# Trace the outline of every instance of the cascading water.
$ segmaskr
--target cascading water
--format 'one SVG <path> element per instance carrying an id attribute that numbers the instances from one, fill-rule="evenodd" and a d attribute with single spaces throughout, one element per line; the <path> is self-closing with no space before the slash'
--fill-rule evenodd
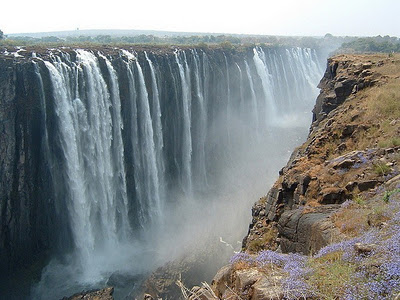
<path id="1" fill-rule="evenodd" d="M 187 64 L 186 56 L 185 52 L 176 52 L 175 55 L 177 65 L 178 65 L 181 82 L 182 96 L 182 117 L 183 121 L 182 146 L 182 163 L 181 182 L 183 189 L 188 197 L 192 197 L 192 145 L 191 122 L 191 106 L 192 102 L 191 91 L 191 83 L 188 65 Z"/>
<path id="2" fill-rule="evenodd" d="M 274 176 L 287 157 L 289 150 L 297 144 L 296 138 L 305 136 L 311 117 L 303 118 L 305 111 L 310 111 L 317 94 L 316 84 L 323 73 L 315 50 L 298 48 L 274 49 L 257 47 L 244 54 L 237 55 L 219 50 L 180 50 L 160 55 L 149 52 L 132 53 L 124 50 L 113 56 L 81 50 L 69 53 L 59 52 L 53 54 L 50 61 L 35 60 L 35 72 L 40 80 L 48 73 L 51 89 L 42 89 L 43 98 L 54 103 L 54 125 L 47 116 L 43 123 L 53 127 L 45 151 L 49 160 L 58 160 L 51 169 L 58 202 L 66 204 L 72 243 L 72 260 L 67 260 L 68 267 L 75 263 L 69 277 L 52 296 L 57 297 L 66 296 L 73 286 L 90 287 L 103 284 L 113 272 L 123 270 L 136 274 L 166 260 L 166 253 L 195 237 L 201 239 L 202 230 L 218 232 L 218 227 L 235 227 L 238 211 L 247 211 L 256 198 L 266 192 L 265 178 Z M 46 282 L 61 264 L 51 263 L 43 272 L 42 283 L 36 287 L 34 295 L 37 299 L 45 298 L 52 283 Z M 151 258 L 142 259 L 141 263 L 134 264 L 138 257 L 145 257 L 150 248 Z M 241 215 L 243 229 L 249 221 Z M 178 209 L 182 205 L 190 205 L 196 208 Z M 177 237 L 185 234 L 191 237 L 181 239 Z M 237 240 L 244 232 L 236 232 Z M 183 233 L 186 226 L 189 233 Z"/>

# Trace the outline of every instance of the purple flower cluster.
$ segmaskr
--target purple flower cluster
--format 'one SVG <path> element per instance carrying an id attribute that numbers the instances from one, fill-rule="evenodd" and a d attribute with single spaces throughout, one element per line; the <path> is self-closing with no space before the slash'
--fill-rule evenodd
<path id="1" fill-rule="evenodd" d="M 335 252 L 341 252 L 340 259 L 352 266 L 356 272 L 351 275 L 351 280 L 346 284 L 343 299 L 348 300 L 375 299 L 394 299 L 400 292 L 400 191 L 392 190 L 388 199 L 388 203 L 384 210 L 390 220 L 385 223 L 383 229 L 374 228 L 366 232 L 361 236 L 345 241 L 329 245 L 321 249 L 313 258 L 319 258 Z M 229 262 L 243 261 L 251 265 L 266 269 L 273 267 L 279 268 L 287 274 L 281 281 L 285 299 L 304 299 L 312 297 L 316 297 L 317 293 L 306 281 L 312 272 L 307 266 L 307 257 L 299 254 L 281 254 L 270 250 L 266 250 L 259 253 L 257 257 L 244 253 L 235 254 Z M 366 245 L 373 244 L 372 251 L 361 253 L 355 247 L 356 242 Z M 352 201 L 345 201 L 340 208 L 345 209 L 351 205 Z"/>
<path id="2" fill-rule="evenodd" d="M 282 285 L 285 295 L 285 299 L 296 299 L 305 298 L 313 296 L 312 289 L 304 280 L 311 271 L 306 265 L 307 257 L 299 254 L 283 254 L 270 250 L 266 250 L 259 253 L 259 255 L 255 258 L 246 253 L 241 252 L 236 254 L 230 259 L 230 263 L 243 262 L 263 268 L 278 267 L 288 274 L 282 281 Z"/>
<path id="3" fill-rule="evenodd" d="M 305 277 L 312 271 L 308 268 L 306 268 L 306 263 L 307 259 L 305 256 L 295 253 L 286 254 L 282 254 L 269 250 L 261 251 L 256 260 L 257 265 L 261 267 L 267 267 L 273 265 L 279 267 L 288 274 L 282 281 L 282 287 L 285 295 L 285 299 L 295 299 L 304 298 L 304 299 L 313 295 L 311 287 L 304 281 Z"/>
<path id="4" fill-rule="evenodd" d="M 247 253 L 243 252 L 240 252 L 235 254 L 231 257 L 229 262 L 232 264 L 234 264 L 238 262 L 244 262 L 250 265 L 254 265 L 255 263 L 255 262 L 254 258 Z"/>
<path id="5" fill-rule="evenodd" d="M 347 286 L 344 299 L 348 300 L 369 299 L 393 299 L 400 291 L 400 222 L 399 201 L 391 201 L 390 209 L 393 211 L 393 217 L 388 223 L 389 226 L 384 234 L 379 235 L 375 232 L 366 234 L 360 238 L 361 242 L 375 243 L 378 247 L 371 253 L 372 259 L 368 261 L 369 257 L 364 257 L 365 261 L 359 271 L 353 277 L 353 282 Z"/>
<path id="6" fill-rule="evenodd" d="M 281 254 L 274 251 L 269 250 L 265 250 L 260 252 L 256 259 L 256 262 L 258 266 L 263 267 L 268 266 L 272 264 L 281 267 L 285 264 L 286 260 L 286 255 Z"/>
<path id="7" fill-rule="evenodd" d="M 311 269 L 306 267 L 306 257 L 298 254 L 289 254 L 285 264 L 283 270 L 287 272 L 289 276 L 282 280 L 282 285 L 286 299 L 305 299 L 314 295 L 312 288 L 303 280 L 313 271 Z"/>
<path id="8" fill-rule="evenodd" d="M 344 253 L 349 252 L 351 252 L 354 248 L 355 243 L 357 243 L 356 239 L 352 239 L 352 240 L 343 241 L 339 243 L 331 244 L 320 249 L 318 253 L 313 257 L 318 258 L 319 258 L 324 256 L 328 254 L 336 252 L 341 251 Z"/>

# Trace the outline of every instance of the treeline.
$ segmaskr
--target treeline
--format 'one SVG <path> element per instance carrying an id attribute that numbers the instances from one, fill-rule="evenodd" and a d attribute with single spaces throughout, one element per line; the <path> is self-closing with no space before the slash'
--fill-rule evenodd
<path id="1" fill-rule="evenodd" d="M 74 35 L 63 37 L 53 36 L 49 36 L 38 38 L 26 36 L 11 36 L 3 35 L 0 30 L 0 45 L 21 46 L 41 45 L 48 46 L 77 45 L 116 45 L 137 44 L 160 45 L 193 45 L 207 47 L 210 45 L 218 45 L 224 48 L 231 48 L 241 45 L 253 45 L 262 44 L 282 46 L 291 46 L 306 47 L 324 49 L 328 52 L 338 49 L 334 52 L 343 53 L 386 52 L 384 53 L 400 52 L 400 40 L 396 37 L 385 36 L 367 37 L 363 38 L 334 36 L 328 33 L 323 37 L 305 37 L 246 35 L 184 35 L 180 36 L 176 35 L 168 35 L 162 36 L 141 34 L 141 35 L 118 36 L 116 35 L 82 35 L 80 36 Z"/>
<path id="2" fill-rule="evenodd" d="M 292 46 L 316 48 L 323 48 L 330 44 L 330 48 L 338 48 L 342 43 L 355 39 L 350 37 L 335 37 L 329 34 L 324 37 L 299 37 L 277 36 L 262 36 L 240 35 L 208 35 L 176 36 L 160 36 L 140 34 L 142 35 L 123 36 L 105 35 L 89 36 L 91 35 L 71 36 L 63 37 L 49 36 L 38 38 L 26 36 L 10 36 L 0 41 L 0 45 L 15 45 L 19 46 L 42 45 L 53 45 L 57 46 L 62 45 L 91 44 L 99 45 L 110 44 L 141 44 L 164 45 L 199 45 L 203 46 L 212 45 L 220 45 L 225 48 L 234 47 L 237 45 L 245 45 L 262 44 Z"/>
<path id="3" fill-rule="evenodd" d="M 373 37 L 359 38 L 347 43 L 343 43 L 338 52 L 350 52 L 361 53 L 378 52 L 385 53 L 400 52 L 400 39 L 396 37 L 384 36 L 385 37 L 380 36 Z"/>
<path id="4" fill-rule="evenodd" d="M 3 41 L 10 44 L 27 45 L 47 44 L 51 43 L 58 44 L 79 44 L 83 43 L 90 44 L 167 44 L 188 45 L 205 43 L 208 44 L 218 44 L 224 42 L 228 42 L 232 44 L 241 44 L 241 39 L 235 36 L 223 35 L 215 36 L 211 35 L 199 36 L 168 36 L 162 37 L 151 35 L 143 35 L 125 36 L 99 35 L 95 36 L 81 35 L 83 36 L 69 36 L 65 37 L 49 36 L 37 38 L 26 36 L 12 36 Z"/>

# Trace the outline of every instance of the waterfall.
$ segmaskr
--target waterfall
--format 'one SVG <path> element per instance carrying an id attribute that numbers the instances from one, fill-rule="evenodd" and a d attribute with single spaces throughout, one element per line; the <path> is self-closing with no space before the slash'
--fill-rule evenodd
<path id="1" fill-rule="evenodd" d="M 294 147 L 298 136 L 305 136 L 311 117 L 310 111 L 318 91 L 316 87 L 322 71 L 316 50 L 297 48 L 268 48 L 259 46 L 243 52 L 229 52 L 218 49 L 197 49 L 129 52 L 115 49 L 106 54 L 84 50 L 55 51 L 47 60 L 34 59 L 34 69 L 38 82 L 44 134 L 43 147 L 55 189 L 54 200 L 67 210 L 65 217 L 73 251 L 84 277 L 102 282 L 116 270 L 140 268 L 139 273 L 167 257 L 183 243 L 189 244 L 204 232 L 234 228 L 239 222 L 248 223 L 246 218 L 235 214 L 250 209 L 252 202 L 267 190 L 266 178 L 274 177 L 286 158 L 288 151 Z M 151 259 L 131 258 L 131 253 L 143 255 L 151 249 Z M 196 227 L 196 233 L 181 233 L 191 226 Z M 53 286 L 45 281 L 42 286 Z M 77 276 L 72 272 L 71 281 Z M 306 120 L 297 118 L 306 115 Z"/>
<path id="2" fill-rule="evenodd" d="M 138 108 L 138 114 L 142 117 L 141 121 L 138 125 L 139 129 L 139 134 L 142 148 L 140 151 L 142 155 L 142 172 L 143 170 L 142 179 L 144 181 L 137 183 L 144 186 L 144 195 L 143 193 L 144 200 L 149 211 L 150 218 L 159 218 L 161 214 L 160 184 L 156 158 L 157 157 L 154 139 L 154 133 L 150 111 L 149 101 L 143 73 L 140 65 L 137 60 L 135 62 L 138 74 L 139 82 L 139 94 L 137 106 Z"/>
<path id="3" fill-rule="evenodd" d="M 160 200 L 165 194 L 165 186 L 164 179 L 165 173 L 164 158 L 163 149 L 164 145 L 161 119 L 162 113 L 161 113 L 159 92 L 158 87 L 156 75 L 153 63 L 149 58 L 146 52 L 144 52 L 145 56 L 150 68 L 151 76 L 152 98 L 151 109 L 153 113 L 152 117 L 154 132 L 155 147 L 156 157 L 156 161 L 158 174 L 159 196 Z M 162 204 L 163 206 L 162 199 L 160 205 L 160 210 L 162 210 Z"/>
<path id="4" fill-rule="evenodd" d="M 64 62 L 58 57 L 52 62 L 45 61 L 45 64 L 49 72 L 53 88 L 54 103 L 61 148 L 63 153 L 65 169 L 57 170 L 64 173 L 64 182 L 67 192 L 66 199 L 75 245 L 83 265 L 88 263 L 95 248 L 115 245 L 122 236 L 128 237 L 130 231 L 128 219 L 128 200 L 126 190 L 123 145 L 121 133 L 122 126 L 121 117 L 121 107 L 119 98 L 117 76 L 109 61 L 104 57 L 111 80 L 111 95 L 101 73 L 98 60 L 93 54 L 83 50 L 77 50 L 77 63 Z M 86 83 L 79 86 L 79 77 Z M 76 92 L 82 90 L 82 95 Z"/>
<path id="5" fill-rule="evenodd" d="M 264 100 L 265 120 L 266 126 L 271 125 L 269 124 L 274 123 L 276 116 L 277 111 L 275 102 L 272 90 L 273 90 L 272 84 L 270 78 L 271 76 L 265 61 L 265 56 L 263 50 L 258 47 L 253 49 L 254 55 L 253 59 L 258 75 L 262 82 L 262 87 L 264 94 Z M 262 56 L 264 60 L 261 59 Z"/>
<path id="6" fill-rule="evenodd" d="M 250 97 L 251 117 L 252 123 L 256 124 L 255 125 L 255 132 L 258 134 L 260 130 L 259 113 L 258 105 L 254 87 L 253 80 L 249 66 L 246 60 L 244 62 L 245 64 L 248 82 L 249 82 L 250 90 Z"/>
<path id="7" fill-rule="evenodd" d="M 192 50 L 192 55 L 194 59 L 194 66 L 193 71 L 195 80 L 194 85 L 196 99 L 193 101 L 197 101 L 199 108 L 197 126 L 196 139 L 193 141 L 196 145 L 194 153 L 198 155 L 194 159 L 194 168 L 196 171 L 196 178 L 197 184 L 204 188 L 208 185 L 207 181 L 206 158 L 207 117 L 206 104 L 203 89 L 203 79 L 202 75 L 200 71 L 200 59 L 198 54 L 196 50 Z M 207 55 L 203 53 L 204 56 Z"/>
<path id="8" fill-rule="evenodd" d="M 182 117 L 183 121 L 182 144 L 182 167 L 183 171 L 181 175 L 181 182 L 186 195 L 191 196 L 192 194 L 192 146 L 191 123 L 191 107 L 192 103 L 191 94 L 191 90 L 190 71 L 187 63 L 186 56 L 185 52 L 180 53 L 176 52 L 175 55 L 176 62 L 179 69 L 179 73 L 181 81 L 182 97 L 182 109 L 183 113 Z"/>
<path id="9" fill-rule="evenodd" d="M 110 61 L 104 55 L 98 55 L 105 60 L 110 77 L 111 104 L 112 106 L 113 132 L 112 137 L 112 149 L 113 155 L 112 159 L 114 162 L 114 180 L 113 184 L 116 188 L 116 194 L 114 195 L 117 207 L 116 208 L 117 216 L 121 219 L 116 225 L 121 229 L 123 238 L 127 239 L 131 231 L 127 213 L 129 208 L 128 202 L 126 184 L 126 175 L 124 163 L 124 147 L 122 137 L 122 132 L 123 126 L 121 114 L 121 107 L 119 91 L 119 87 L 117 75 Z"/>

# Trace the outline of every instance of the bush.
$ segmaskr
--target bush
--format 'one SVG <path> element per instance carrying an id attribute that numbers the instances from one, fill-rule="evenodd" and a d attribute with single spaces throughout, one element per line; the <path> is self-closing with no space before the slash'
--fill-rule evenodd
<path id="1" fill-rule="evenodd" d="M 388 175 L 391 171 L 391 168 L 389 166 L 382 162 L 377 162 L 373 164 L 373 169 L 376 174 L 382 176 Z"/>

